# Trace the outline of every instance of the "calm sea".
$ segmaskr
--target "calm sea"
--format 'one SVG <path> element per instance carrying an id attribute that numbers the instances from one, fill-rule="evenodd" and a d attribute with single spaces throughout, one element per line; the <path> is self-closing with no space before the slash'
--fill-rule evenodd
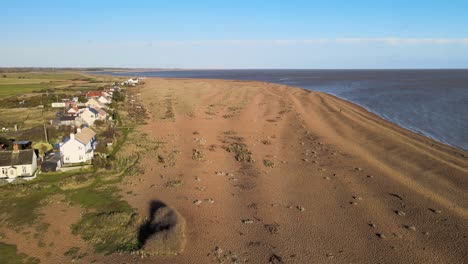
<path id="1" fill-rule="evenodd" d="M 347 100 L 362 106 L 368 110 L 396 124 L 453 146 L 468 150 L 468 70 L 174 70 L 168 71 L 120 72 L 113 72 L 107 71 L 98 73 L 122 76 L 161 77 L 170 78 L 201 78 L 243 80 L 254 80 L 289 85 L 306 89 L 325 92 Z"/>

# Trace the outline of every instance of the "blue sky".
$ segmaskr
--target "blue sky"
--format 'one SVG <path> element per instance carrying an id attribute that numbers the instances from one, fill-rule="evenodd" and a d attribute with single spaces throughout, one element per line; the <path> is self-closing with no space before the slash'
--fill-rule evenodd
<path id="1" fill-rule="evenodd" d="M 144 67 L 217 68 L 468 68 L 468 1 L 457 0 L 367 1 L 236 0 L 160 1 L 49 1 L 17 1 L 5 1 L 0 7 L 0 23 L 2 30 L 0 37 L 0 66 L 103 67 Z"/>

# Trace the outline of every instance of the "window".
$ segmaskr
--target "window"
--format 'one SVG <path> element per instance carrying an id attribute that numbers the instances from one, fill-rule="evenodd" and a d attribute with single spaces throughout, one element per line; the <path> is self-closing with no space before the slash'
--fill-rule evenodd
<path id="1" fill-rule="evenodd" d="M 7 175 L 8 173 L 7 169 L 6 168 L 2 168 L 2 173 L 3 175 Z"/>
<path id="2" fill-rule="evenodd" d="M 26 166 L 22 166 L 22 173 L 26 173 L 27 171 Z"/>
<path id="3" fill-rule="evenodd" d="M 83 160 L 83 156 L 81 154 L 79 157 L 79 160 Z"/>

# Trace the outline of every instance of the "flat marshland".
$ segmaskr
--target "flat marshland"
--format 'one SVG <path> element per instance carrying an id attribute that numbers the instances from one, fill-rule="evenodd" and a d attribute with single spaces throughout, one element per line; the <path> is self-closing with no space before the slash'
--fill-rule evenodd
<path id="1" fill-rule="evenodd" d="M 139 108 L 134 107 L 128 99 L 121 107 L 123 127 L 132 127 L 130 131 L 122 130 L 117 150 L 108 167 L 71 175 L 62 174 L 45 176 L 22 186 L 5 186 L 0 188 L 2 249 L 24 260 L 28 257 L 44 263 L 61 263 L 72 260 L 82 263 L 326 263 L 461 263 L 467 262 L 468 234 L 468 153 L 442 144 L 394 125 L 352 104 L 329 95 L 285 86 L 258 82 L 191 79 L 149 79 L 142 85 L 129 89 Z M 24 206 L 25 211 L 14 210 L 11 205 Z M 134 109 L 146 109 L 143 115 Z"/>

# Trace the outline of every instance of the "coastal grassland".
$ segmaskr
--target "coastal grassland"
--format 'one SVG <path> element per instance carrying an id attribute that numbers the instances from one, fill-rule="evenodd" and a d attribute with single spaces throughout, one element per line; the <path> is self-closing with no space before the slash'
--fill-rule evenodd
<path id="1" fill-rule="evenodd" d="M 135 129 L 145 115 L 135 119 L 130 119 L 127 111 L 133 110 L 128 108 L 125 103 L 120 103 L 116 106 L 119 114 L 113 147 L 107 150 L 107 157 L 102 159 L 90 168 L 66 172 L 41 173 L 36 179 L 29 181 L 17 180 L 12 183 L 0 185 L 0 231 L 4 229 L 18 233 L 24 234 L 24 239 L 36 239 L 39 251 L 46 246 L 41 239 L 52 231 L 48 228 L 41 228 L 52 224 L 60 226 L 60 222 L 54 223 L 46 222 L 43 212 L 49 210 L 54 203 L 65 204 L 67 208 L 79 208 L 81 212 L 79 218 L 71 227 L 72 234 L 79 236 L 91 245 L 98 252 L 108 254 L 115 252 L 139 250 L 142 246 L 138 239 L 138 229 L 142 222 L 141 217 L 136 214 L 134 209 L 123 198 L 121 192 L 117 185 L 125 177 L 139 174 L 143 171 L 139 164 L 140 157 L 145 153 L 157 149 L 158 143 L 149 139 L 146 135 Z M 62 249 L 63 256 L 74 259 L 85 257 L 88 252 L 67 249 Z M 14 111 L 26 111 L 15 114 L 24 115 L 32 111 L 35 116 L 40 114 L 32 109 L 1 109 L 10 114 L 9 120 L 13 120 Z M 17 244 L 25 241 L 12 241 Z M 5 241 L 11 243 L 8 236 Z M 21 259 L 19 254 L 15 259 Z M 103 128 L 96 128 L 99 132 Z M 0 237 L 0 241 L 6 239 Z"/>
<path id="2" fill-rule="evenodd" d="M 49 121 L 55 117 L 56 111 L 51 109 L 35 108 L 10 108 L 6 109 L 4 108 L 0 108 L 0 127 L 6 127 L 11 129 L 16 124 L 19 130 L 24 130 L 31 129 L 38 126 L 42 125 L 45 123 L 49 123 Z"/>
<path id="3" fill-rule="evenodd" d="M 17 252 L 17 247 L 14 245 L 4 243 L 0 242 L 0 263 L 17 264 L 38 264 L 39 260 L 35 258 L 27 256 L 26 254 L 20 253 Z"/>
<path id="4" fill-rule="evenodd" d="M 21 232 L 25 229 L 44 224 L 39 208 L 46 208 L 50 203 L 65 202 L 70 207 L 80 207 L 84 212 L 80 220 L 72 226 L 73 234 L 78 235 L 91 244 L 98 252 L 109 253 L 122 250 L 127 251 L 136 250 L 137 240 L 137 223 L 138 218 L 135 214 L 134 209 L 120 196 L 120 189 L 114 185 L 125 177 L 134 174 L 138 164 L 139 157 L 143 150 L 137 146 L 137 140 L 143 138 L 130 130 L 115 145 L 120 145 L 106 169 L 93 168 L 67 172 L 43 173 L 36 179 L 31 181 L 5 185 L 0 187 L 0 221 L 1 225 L 17 232 Z M 119 149 L 125 150 L 125 155 L 120 155 Z M 38 231 L 38 238 L 44 232 L 48 230 Z M 121 219 L 129 219 L 124 225 Z"/>
<path id="5" fill-rule="evenodd" d="M 0 99 L 12 96 L 21 95 L 38 92 L 45 90 L 53 90 L 59 88 L 87 88 L 85 87 L 95 88 L 110 84 L 113 80 L 119 79 L 113 77 L 89 75 L 83 72 L 65 71 L 62 72 L 24 72 L 0 73 Z"/>

